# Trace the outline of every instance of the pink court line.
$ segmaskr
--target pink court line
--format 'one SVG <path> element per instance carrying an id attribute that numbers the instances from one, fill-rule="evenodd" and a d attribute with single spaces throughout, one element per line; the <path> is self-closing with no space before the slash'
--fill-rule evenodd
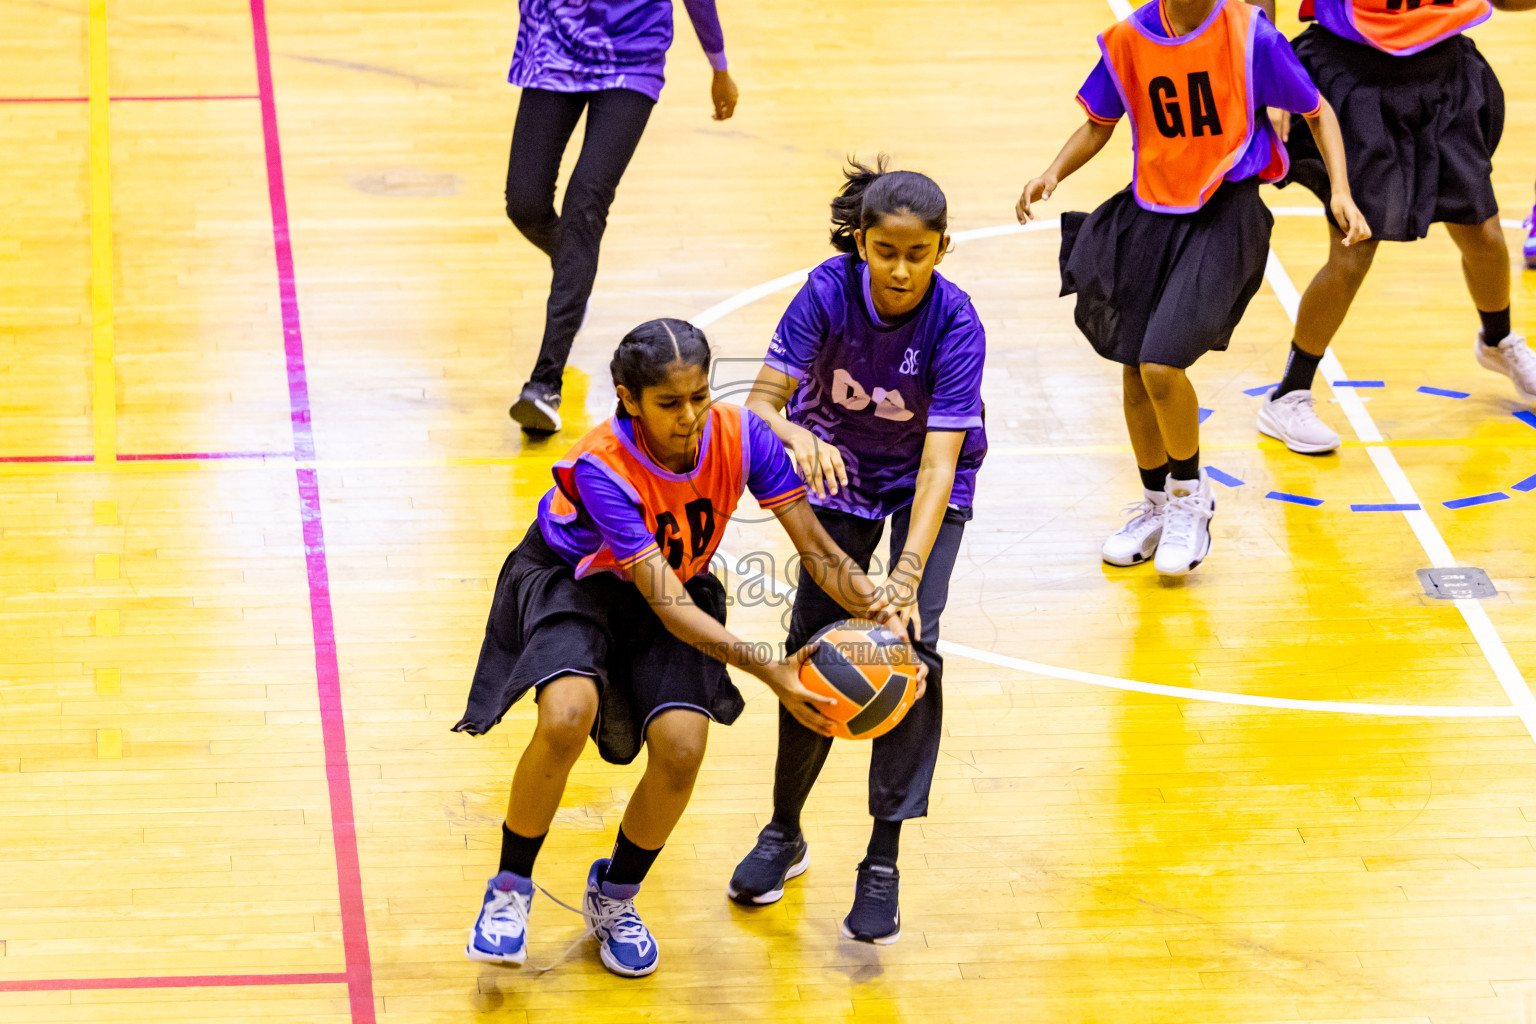
<path id="1" fill-rule="evenodd" d="M 32 455 L 30 456 L 0 456 L 0 464 L 36 464 L 59 463 L 88 463 L 93 461 L 93 455 Z"/>
<path id="2" fill-rule="evenodd" d="M 249 451 L 243 452 L 162 453 L 142 454 L 118 454 L 118 461 L 201 461 L 290 459 L 294 456 L 292 451 L 278 452 Z"/>
<path id="3" fill-rule="evenodd" d="M 317 686 L 339 896 L 342 933 L 352 1024 L 376 1024 L 373 986 L 341 694 L 335 630 L 329 582 L 318 475 L 312 467 L 296 466 L 312 623 Z M 264 0 L 249 0 L 281 310 L 295 458 L 302 462 L 314 461 L 315 446 L 296 285 Z"/>
<path id="4" fill-rule="evenodd" d="M 353 1024 L 376 1024 L 370 951 L 368 945 L 339 672 L 318 479 L 315 469 L 295 466 L 304 541 L 319 705 L 339 895 L 346 973 L 19 981 L 0 981 L 0 991 L 193 987 L 346 983 Z M 312 462 L 315 450 L 293 262 L 264 0 L 250 0 L 253 37 L 283 329 L 294 451 L 283 455 Z M 186 455 L 138 456 L 140 462 L 154 458 L 266 457 L 270 453 L 190 453 Z M 90 461 L 90 456 L 14 456 L 8 461 Z"/>
<path id="5" fill-rule="evenodd" d="M 161 102 L 259 100 L 259 96 L 255 94 L 227 94 L 225 95 L 161 95 L 139 96 L 110 96 L 110 102 Z M 0 104 L 88 103 L 88 97 L 0 97 Z"/>
<path id="6" fill-rule="evenodd" d="M 117 460 L 129 462 L 247 460 L 292 459 L 294 452 L 247 451 L 243 452 L 211 452 L 119 454 Z M 92 455 L 37 455 L 33 456 L 0 456 L 0 464 L 92 463 Z"/>
<path id="7" fill-rule="evenodd" d="M 153 989 L 209 987 L 286 986 L 346 983 L 349 977 L 343 973 L 305 973 L 301 974 L 180 976 L 121 978 L 25 980 L 0 980 L 0 992 L 31 991 L 65 991 L 99 989 Z"/>

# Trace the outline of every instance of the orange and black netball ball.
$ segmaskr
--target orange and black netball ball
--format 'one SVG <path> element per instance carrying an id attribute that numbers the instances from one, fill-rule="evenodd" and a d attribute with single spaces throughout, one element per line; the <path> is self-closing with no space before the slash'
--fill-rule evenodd
<path id="1" fill-rule="evenodd" d="M 867 620 L 847 619 L 828 626 L 811 639 L 818 646 L 800 669 L 799 679 L 806 688 L 818 694 L 835 698 L 836 704 L 820 706 L 820 711 L 835 723 L 834 735 L 847 739 L 870 740 L 890 731 L 901 721 L 916 699 L 917 656 L 909 643 L 881 625 Z"/>

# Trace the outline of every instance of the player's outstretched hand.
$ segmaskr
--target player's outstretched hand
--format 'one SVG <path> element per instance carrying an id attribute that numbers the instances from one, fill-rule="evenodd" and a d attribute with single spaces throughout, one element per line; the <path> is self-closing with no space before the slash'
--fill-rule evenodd
<path id="1" fill-rule="evenodd" d="M 1049 174 L 1044 174 L 1032 180 L 1026 185 L 1016 206 L 1016 215 L 1019 223 L 1024 224 L 1034 219 L 1033 205 L 1038 202 L 1049 199 L 1059 183 L 1057 178 Z"/>
<path id="2" fill-rule="evenodd" d="M 835 698 L 817 694 L 804 687 L 799 678 L 800 667 L 810 656 L 818 644 L 812 643 L 783 659 L 769 665 L 764 675 L 764 681 L 783 705 L 801 725 L 823 736 L 832 736 L 832 723 L 819 709 L 820 705 L 836 704 Z"/>
<path id="3" fill-rule="evenodd" d="M 811 430 L 794 425 L 789 437 L 788 446 L 792 460 L 805 484 L 817 497 L 823 497 L 828 493 L 835 495 L 848 483 L 846 467 L 841 453 L 835 446 L 823 443 Z"/>
<path id="4" fill-rule="evenodd" d="M 723 121 L 732 117 L 739 98 L 739 90 L 728 71 L 723 70 L 714 72 L 711 85 L 711 96 L 713 107 L 713 120 Z"/>
<path id="5" fill-rule="evenodd" d="M 1343 228 L 1345 236 L 1342 243 L 1346 246 L 1369 239 L 1373 233 L 1364 215 L 1355 204 L 1351 196 L 1334 192 L 1330 204 L 1330 209 L 1337 224 Z"/>

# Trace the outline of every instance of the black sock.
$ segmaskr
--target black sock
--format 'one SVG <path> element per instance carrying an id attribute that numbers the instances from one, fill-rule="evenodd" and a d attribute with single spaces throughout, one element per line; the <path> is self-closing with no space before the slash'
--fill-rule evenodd
<path id="1" fill-rule="evenodd" d="M 626 836 L 621 825 L 608 867 L 601 880 L 618 885 L 637 885 L 642 882 L 659 854 L 661 849 L 648 850 L 638 846 Z"/>
<path id="2" fill-rule="evenodd" d="M 899 850 L 899 844 L 902 822 L 875 819 L 871 836 L 867 849 L 866 862 L 885 864 L 892 867 L 896 866 Z"/>
<path id="3" fill-rule="evenodd" d="M 499 872 L 511 872 L 525 878 L 530 877 L 538 854 L 548 833 L 535 837 L 525 837 L 513 831 L 503 822 L 502 829 L 502 843 Z"/>
<path id="4" fill-rule="evenodd" d="M 1489 312 L 1479 311 L 1483 329 L 1483 343 L 1491 346 L 1496 346 L 1512 333 L 1511 312 L 1510 306 L 1498 312 Z"/>
<path id="5" fill-rule="evenodd" d="M 1165 462 L 1164 464 L 1154 469 L 1138 468 L 1144 488 L 1149 491 L 1161 493 L 1166 489 L 1166 482 L 1169 472 L 1169 463 Z"/>
<path id="6" fill-rule="evenodd" d="M 1299 348 L 1293 340 L 1284 376 L 1277 388 L 1271 393 L 1270 400 L 1277 399 L 1291 392 L 1301 390 L 1311 390 L 1315 375 L 1322 357 L 1312 355 Z"/>
<path id="7" fill-rule="evenodd" d="M 1169 458 L 1169 476 L 1175 480 L 1188 481 L 1197 480 L 1199 476 L 1200 453 L 1198 447 L 1194 454 L 1186 459 Z"/>

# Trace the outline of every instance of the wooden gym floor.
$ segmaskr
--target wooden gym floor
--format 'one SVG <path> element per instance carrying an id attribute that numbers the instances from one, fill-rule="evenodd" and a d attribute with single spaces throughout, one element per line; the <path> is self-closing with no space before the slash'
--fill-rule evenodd
<path id="1" fill-rule="evenodd" d="M 1252 390 L 1277 380 L 1289 335 L 1285 301 L 1321 262 L 1324 235 L 1308 196 L 1275 192 L 1277 265 L 1231 347 L 1198 365 L 1207 461 L 1226 474 L 1211 559 L 1185 582 L 1100 566 L 1096 549 L 1137 491 L 1113 368 L 1093 357 L 1057 295 L 1055 232 L 989 232 L 1081 118 L 1072 98 L 1112 12 L 1102 0 L 721 3 L 742 106 L 729 124 L 709 122 L 705 65 L 681 15 L 668 88 L 614 207 L 590 319 L 575 348 L 564 436 L 526 444 L 504 414 L 537 349 L 548 266 L 501 215 L 504 157 L 517 96 L 503 81 L 516 26 L 511 0 L 408 4 L 394 0 L 0 0 L 0 1020 L 24 1022 L 531 1022 L 584 1021 L 1509 1022 L 1536 1014 L 1536 616 L 1536 425 L 1470 357 L 1475 324 L 1447 238 L 1384 249 L 1325 375 L 1384 386 L 1333 388 L 1322 412 L 1348 439 L 1339 456 L 1304 459 L 1256 439 Z M 883 150 L 947 188 L 959 244 L 943 270 L 971 292 L 989 328 L 990 454 L 946 618 L 948 723 L 931 816 L 905 831 L 902 942 L 876 949 L 838 938 L 866 832 L 860 747 L 840 745 L 807 814 L 815 865 L 777 905 L 749 914 L 724 900 L 724 882 L 768 814 L 774 702 L 754 683 L 739 725 L 716 731 L 696 798 L 640 900 L 665 954 L 653 978 L 617 980 L 586 946 L 547 974 L 469 964 L 461 948 L 495 855 L 507 781 L 531 725 L 525 708 L 482 740 L 454 734 L 497 569 L 547 485 L 550 461 L 611 407 L 606 359 L 625 327 L 660 314 L 708 321 L 723 391 L 752 372 L 792 286 L 747 290 L 820 261 L 840 156 Z M 586 863 L 606 852 L 636 773 L 588 756 L 579 764 L 537 874 L 560 897 L 576 899 Z M 1535 17 L 1501 15 L 1476 34 L 1509 90 L 1509 122 L 1495 174 L 1507 219 L 1524 217 L 1536 171 Z M 1108 153 L 1061 189 L 1047 214 L 1093 207 L 1128 177 L 1125 129 Z M 1436 565 L 1486 568 L 1499 596 L 1457 603 L 1426 598 L 1414 571 Z M 782 603 L 735 571 L 733 625 L 750 639 L 781 640 Z M 581 930 L 577 918 L 540 897 L 534 908 L 533 959 L 550 964 Z M 732 530 L 729 554 L 786 553 L 773 527 L 747 521 Z M 1516 322 L 1529 325 L 1534 281 L 1517 277 Z M 1419 513 L 1353 511 L 1380 503 L 1423 505 Z"/>

